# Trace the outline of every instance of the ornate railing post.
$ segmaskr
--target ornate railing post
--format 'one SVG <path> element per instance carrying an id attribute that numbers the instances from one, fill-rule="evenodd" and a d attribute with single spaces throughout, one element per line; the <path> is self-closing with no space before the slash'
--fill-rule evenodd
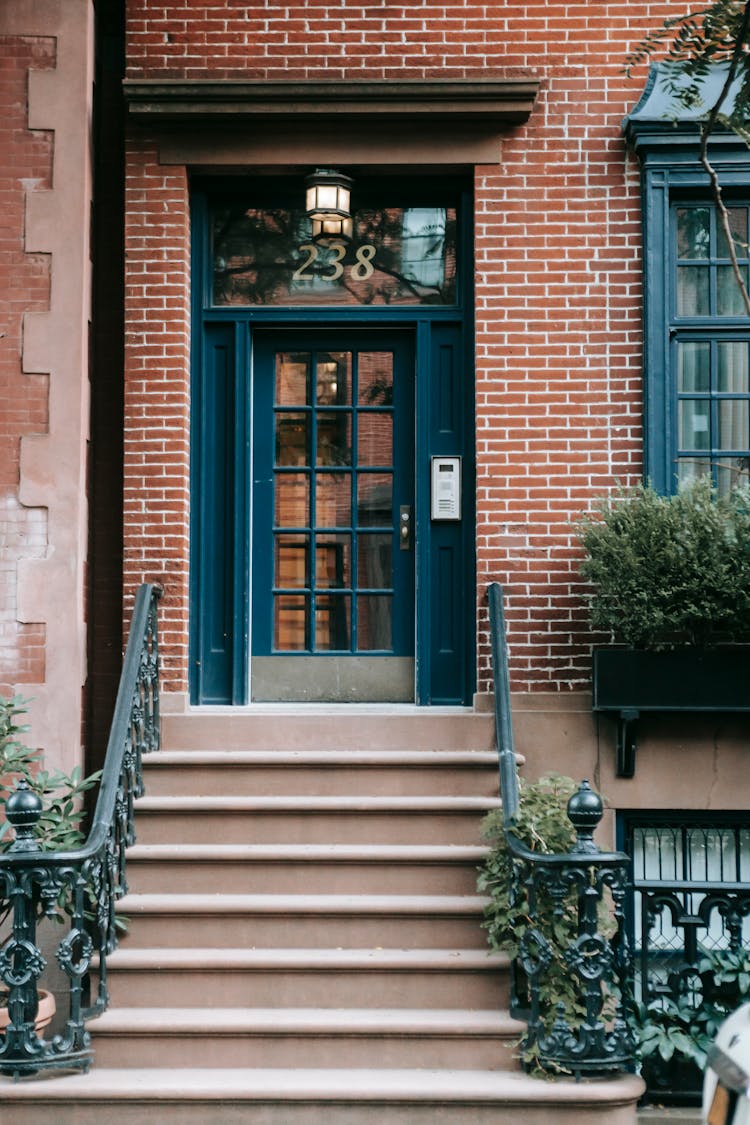
<path id="1" fill-rule="evenodd" d="M 510 698 L 505 626 L 501 587 L 493 582 L 488 591 L 493 658 L 497 736 L 506 843 L 511 857 L 512 871 L 510 894 L 512 906 L 524 898 L 529 922 L 520 943 L 518 961 L 524 976 L 527 1007 L 519 1008 L 514 966 L 514 1013 L 528 1021 L 522 1054 L 546 1069 L 584 1075 L 632 1068 L 635 1046 L 626 1020 L 623 996 L 629 985 L 631 965 L 623 910 L 629 875 L 629 857 L 621 852 L 602 853 L 592 837 L 603 815 L 602 801 L 585 779 L 568 803 L 568 816 L 576 832 L 576 842 L 570 852 L 559 854 L 536 853 L 514 834 L 513 825 L 518 808 L 519 794 L 510 710 Z M 553 993 L 556 984 L 560 998 L 555 1004 Z"/>
<path id="2" fill-rule="evenodd" d="M 0 949 L 0 980 L 7 990 L 10 1022 L 0 1038 L 0 1073 L 18 1076 L 55 1068 L 88 1068 L 91 1060 L 90 1036 L 84 1022 L 104 1010 L 108 1002 L 106 958 L 116 946 L 115 903 L 126 891 L 125 848 L 134 841 L 134 799 L 143 793 L 142 755 L 159 748 L 157 605 L 161 588 L 145 583 L 137 594 L 98 796 L 86 845 L 72 852 L 42 851 L 34 833 L 43 803 L 25 780 L 20 780 L 6 803 L 6 817 L 15 831 L 15 841 L 0 857 L 0 905 L 11 920 L 10 933 Z M 56 962 L 70 983 L 62 1029 L 50 1039 L 39 1037 L 35 1029 L 39 998 L 38 983 L 46 963 L 37 943 L 37 920 L 43 916 L 62 920 L 63 914 L 69 924 L 55 951 Z M 89 978 L 96 968 L 98 983 L 93 1005 L 89 999 Z"/>

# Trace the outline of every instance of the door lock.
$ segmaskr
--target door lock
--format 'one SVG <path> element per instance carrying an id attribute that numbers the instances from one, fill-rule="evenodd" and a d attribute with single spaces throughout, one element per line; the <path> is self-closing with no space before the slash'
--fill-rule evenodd
<path id="1" fill-rule="evenodd" d="M 400 549 L 405 551 L 411 549 L 413 544 L 412 519 L 412 507 L 409 505 L 400 505 L 399 532 L 399 537 Z"/>

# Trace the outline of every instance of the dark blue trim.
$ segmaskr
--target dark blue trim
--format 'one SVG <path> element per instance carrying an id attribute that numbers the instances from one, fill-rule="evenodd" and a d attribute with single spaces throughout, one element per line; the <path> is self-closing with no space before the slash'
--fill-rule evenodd
<path id="1" fill-rule="evenodd" d="M 475 465 L 473 339 L 473 271 L 472 196 L 470 190 L 457 191 L 455 181 L 414 181 L 413 200 L 422 202 L 425 185 L 431 198 L 444 200 L 450 191 L 458 201 L 459 243 L 458 306 L 422 306 L 398 308 L 212 308 L 207 306 L 210 257 L 207 196 L 199 187 L 193 194 L 193 371 L 191 413 L 191 472 L 190 691 L 192 703 L 245 703 L 248 697 L 249 595 L 250 549 L 254 566 L 264 564 L 250 543 L 249 511 L 255 486 L 249 479 L 252 390 L 246 373 L 251 369 L 251 336 L 256 330 L 290 328 L 356 329 L 412 331 L 416 342 L 416 426 L 415 491 L 416 497 L 417 703 L 469 704 L 475 687 Z M 215 508 L 200 501 L 208 467 L 216 461 L 216 451 L 207 440 L 202 420 L 211 403 L 212 389 L 202 342 L 205 336 L 231 332 L 235 352 L 232 388 L 235 419 L 227 424 L 232 434 L 234 469 L 225 486 L 231 494 L 225 522 L 235 526 L 218 537 Z M 461 525 L 431 524 L 429 513 L 429 465 L 430 453 L 463 454 L 463 519 Z M 448 341 L 455 352 L 458 375 L 454 429 L 441 437 L 435 424 L 436 394 L 432 377 L 435 349 Z M 234 605 L 233 620 L 227 623 L 230 650 L 219 658 L 208 646 L 208 634 L 215 636 L 223 611 L 208 579 L 211 572 L 210 550 L 224 550 Z M 434 595 L 434 583 L 452 572 L 455 589 L 447 625 Z M 253 192 L 264 180 L 253 179 Z M 236 195 L 237 180 L 228 185 Z M 213 658 L 214 674 L 206 669 Z"/>

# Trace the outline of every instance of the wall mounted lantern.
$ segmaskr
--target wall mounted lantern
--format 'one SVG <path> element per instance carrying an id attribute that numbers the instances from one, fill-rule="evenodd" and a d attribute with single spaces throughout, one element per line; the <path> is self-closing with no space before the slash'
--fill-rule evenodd
<path id="1" fill-rule="evenodd" d="M 353 223 L 350 206 L 352 179 L 336 170 L 328 169 L 317 169 L 305 179 L 306 191 L 306 211 L 311 220 L 313 238 L 329 237 L 340 237 L 351 238 L 353 233 Z"/>

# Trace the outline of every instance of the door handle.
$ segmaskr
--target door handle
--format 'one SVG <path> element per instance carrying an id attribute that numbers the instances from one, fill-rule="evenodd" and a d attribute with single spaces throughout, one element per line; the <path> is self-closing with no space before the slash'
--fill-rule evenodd
<path id="1" fill-rule="evenodd" d="M 401 551 L 411 550 L 413 545 L 412 514 L 412 507 L 409 505 L 400 505 L 399 532 L 399 542 Z"/>

